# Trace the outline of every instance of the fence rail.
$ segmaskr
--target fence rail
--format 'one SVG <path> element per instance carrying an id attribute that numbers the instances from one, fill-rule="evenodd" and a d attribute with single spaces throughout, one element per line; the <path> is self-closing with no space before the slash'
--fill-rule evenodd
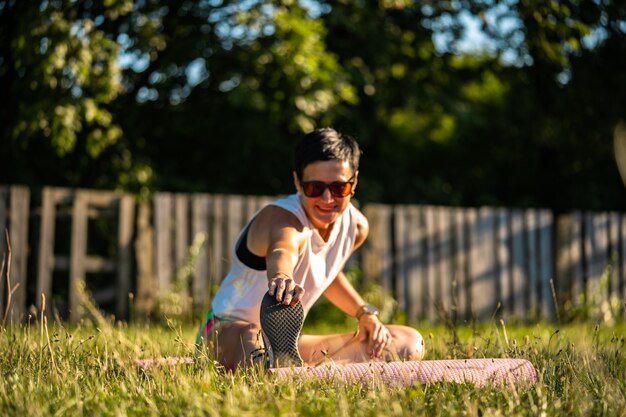
<path id="1" fill-rule="evenodd" d="M 366 281 L 378 283 L 393 294 L 409 320 L 486 319 L 496 314 L 523 319 L 552 319 L 569 311 L 580 302 L 596 308 L 616 300 L 616 313 L 623 314 L 626 295 L 626 215 L 622 213 L 586 212 L 575 211 L 557 216 L 545 209 L 465 208 L 430 206 L 369 204 L 362 208 L 370 222 L 370 236 L 356 257 Z M 80 319 L 75 283 L 80 280 L 93 287 L 91 274 L 110 276 L 94 295 L 97 300 L 108 300 L 116 317 L 127 318 L 129 313 L 129 293 L 134 294 L 133 308 L 146 315 L 157 308 L 159 294 L 177 292 L 190 308 L 203 309 L 209 302 L 212 291 L 226 273 L 236 237 L 247 220 L 273 197 L 198 194 L 156 193 L 150 201 L 137 203 L 129 193 L 48 187 L 34 193 L 22 186 L 0 186 L 0 228 L 9 230 L 11 246 L 11 289 L 7 284 L 6 274 L 0 277 L 0 311 L 4 313 L 11 290 L 10 319 L 15 322 L 25 319 L 29 306 L 41 307 L 41 293 L 59 309 L 66 305 L 65 317 L 74 322 Z M 104 253 L 92 253 L 98 246 L 93 231 L 103 217 L 113 222 L 115 227 L 109 229 L 111 245 Z M 188 252 L 198 241 L 197 254 Z M 2 238 L 0 249 L 4 254 L 7 248 Z M 70 241 L 63 246 L 63 236 Z"/>

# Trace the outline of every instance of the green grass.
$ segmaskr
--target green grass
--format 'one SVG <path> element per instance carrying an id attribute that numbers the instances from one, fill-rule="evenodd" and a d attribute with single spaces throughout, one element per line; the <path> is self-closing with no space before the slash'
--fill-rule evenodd
<path id="1" fill-rule="evenodd" d="M 595 415 L 622 416 L 626 414 L 626 365 L 624 339 L 626 326 L 622 323 L 609 328 L 592 324 L 546 325 L 505 325 L 498 321 L 476 327 L 460 326 L 454 329 L 424 323 L 417 326 L 426 338 L 429 359 L 477 357 L 513 357 L 530 359 L 539 373 L 539 382 L 531 387 L 506 390 L 498 390 L 446 383 L 401 388 L 384 386 L 371 388 L 330 381 L 312 381 L 278 384 L 250 370 L 232 374 L 224 373 L 207 357 L 200 357 L 195 364 L 139 370 L 134 364 L 135 358 L 161 356 L 191 356 L 196 325 L 159 324 L 112 325 L 101 319 L 72 327 L 56 323 L 48 325 L 40 323 L 2 329 L 0 335 L 0 416 L 134 415 L 237 416 L 298 415 L 311 416 L 480 415 L 578 416 Z M 352 331 L 346 324 L 335 328 L 306 325 L 307 332 Z"/>

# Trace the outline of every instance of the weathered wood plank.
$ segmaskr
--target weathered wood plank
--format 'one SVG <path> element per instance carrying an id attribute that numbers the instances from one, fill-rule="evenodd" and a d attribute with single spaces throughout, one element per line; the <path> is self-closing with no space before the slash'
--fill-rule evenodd
<path id="1" fill-rule="evenodd" d="M 470 223 L 472 226 L 472 233 L 471 237 L 472 247 L 470 248 L 472 257 L 470 265 L 471 271 L 471 309 L 476 318 L 481 319 L 486 319 L 492 316 L 496 312 L 497 300 L 495 281 L 495 247 L 494 249 L 495 237 L 494 230 L 495 218 L 494 209 L 487 207 L 481 207 L 479 210 L 470 210 Z"/>
<path id="2" fill-rule="evenodd" d="M 527 273 L 525 251 L 524 247 L 525 243 L 524 216 L 524 211 L 516 209 L 511 212 L 512 265 L 512 283 L 513 307 L 515 315 L 518 319 L 526 318 L 525 282 L 527 278 Z"/>
<path id="3" fill-rule="evenodd" d="M 7 218 L 7 205 L 9 198 L 9 191 L 7 187 L 0 186 L 0 266 L 4 266 L 4 269 L 0 271 L 0 318 L 4 313 L 4 297 L 6 282 L 5 275 L 8 261 L 5 252 L 5 242 L 6 236 L 5 234 Z"/>
<path id="4" fill-rule="evenodd" d="M 425 247 L 424 242 L 424 235 L 422 219 L 422 208 L 417 206 L 407 206 L 405 212 L 408 216 L 407 221 L 408 234 L 406 236 L 408 247 L 407 255 L 408 257 L 408 262 L 406 274 L 406 281 L 404 282 L 405 300 L 405 311 L 410 322 L 415 322 L 420 318 L 424 317 L 426 313 L 426 304 L 424 304 L 425 291 L 423 289 L 426 276 L 426 265 L 423 260 Z"/>
<path id="5" fill-rule="evenodd" d="M 619 260 L 619 214 L 615 212 L 608 213 L 609 228 L 608 258 L 611 267 L 609 279 L 609 286 L 608 291 L 610 299 L 618 296 L 620 287 Z"/>
<path id="6" fill-rule="evenodd" d="M 38 268 L 35 300 L 37 308 L 41 311 L 42 305 L 42 295 L 50 302 L 52 299 L 52 278 L 54 267 L 54 242 L 56 219 L 56 205 L 55 190 L 50 187 L 44 187 L 42 191 L 42 212 L 41 216 L 38 255 Z M 51 310 L 49 307 L 44 313 L 49 317 L 51 316 Z"/>
<path id="7" fill-rule="evenodd" d="M 621 244 L 620 249 L 620 270 L 621 294 L 621 305 L 623 317 L 626 318 L 626 213 L 622 213 L 619 217 L 619 224 L 620 240 Z"/>
<path id="8" fill-rule="evenodd" d="M 172 195 L 169 193 L 156 193 L 154 197 L 154 218 L 155 248 L 155 258 L 156 286 L 157 292 L 169 291 L 173 282 L 172 247 Z"/>
<path id="9" fill-rule="evenodd" d="M 191 241 L 189 235 L 189 199 L 186 194 L 178 193 L 174 195 L 174 206 L 175 221 L 174 226 L 175 246 L 175 273 L 177 274 L 182 269 L 187 258 L 189 248 Z M 184 296 L 188 296 L 188 292 L 186 290 Z"/>
<path id="10" fill-rule="evenodd" d="M 587 212 L 585 215 L 586 224 L 585 253 L 588 268 L 586 286 L 587 301 L 594 302 L 599 302 L 604 301 L 608 298 L 606 288 L 602 288 L 606 285 L 602 281 L 602 277 L 608 262 L 608 225 L 606 213 L 597 213 Z"/>
<path id="11" fill-rule="evenodd" d="M 30 189 L 24 186 L 12 186 L 10 189 L 10 216 L 9 227 L 12 252 L 11 257 L 11 284 L 15 290 L 12 296 L 10 319 L 20 322 L 24 319 L 26 310 L 27 271 L 28 257 L 28 233 L 30 209 Z"/>
<path id="12" fill-rule="evenodd" d="M 395 250 L 396 278 L 394 287 L 395 291 L 395 295 L 398 305 L 399 311 L 406 311 L 406 292 L 405 288 L 408 280 L 408 272 L 410 261 L 410 254 L 411 244 L 408 238 L 410 225 L 408 221 L 408 214 L 407 207 L 403 205 L 398 205 L 393 208 L 394 212 L 394 225 L 395 231 L 394 235 L 396 252 Z M 386 290 L 391 291 L 391 288 L 386 288 Z"/>
<path id="13" fill-rule="evenodd" d="M 78 290 L 77 286 L 85 283 L 85 277 L 86 270 L 85 261 L 87 253 L 87 233 L 88 221 L 87 212 L 89 197 L 89 192 L 84 190 L 76 190 L 72 211 L 72 226 L 70 258 L 69 297 L 69 318 L 71 323 L 77 323 L 80 319 L 81 315 L 79 309 L 80 301 L 78 295 Z"/>
<path id="14" fill-rule="evenodd" d="M 129 294 L 131 290 L 132 268 L 132 239 L 134 227 L 135 209 L 135 205 L 134 198 L 128 194 L 124 194 L 120 196 L 119 206 L 118 225 L 117 258 L 116 314 L 117 318 L 126 318 L 128 315 L 128 308 Z"/>
<path id="15" fill-rule="evenodd" d="M 174 225 L 174 235 L 175 239 L 174 246 L 174 262 L 175 266 L 174 275 L 177 291 L 182 300 L 181 304 L 182 312 L 186 314 L 191 307 L 190 298 L 190 282 L 191 276 L 187 275 L 187 271 L 185 267 L 188 260 L 189 250 L 191 242 L 189 235 L 189 199 L 186 194 L 176 193 L 174 196 L 174 214 L 175 218 Z"/>
<path id="16" fill-rule="evenodd" d="M 448 321 L 450 321 L 452 309 L 452 234 L 451 217 L 451 210 L 446 207 L 438 207 L 438 226 L 439 246 L 440 250 L 439 257 L 440 289 L 441 291 L 440 300 L 442 311 Z"/>
<path id="17" fill-rule="evenodd" d="M 512 260 L 511 252 L 512 244 L 510 222 L 510 218 L 508 210 L 504 208 L 498 208 L 495 213 L 496 225 L 496 261 L 497 275 L 498 279 L 496 283 L 498 295 L 502 305 L 502 312 L 504 317 L 509 317 L 513 315 L 514 295 L 511 272 Z"/>
<path id="18" fill-rule="evenodd" d="M 242 196 L 232 195 L 226 198 L 227 227 L 226 230 L 226 246 L 224 249 L 227 262 L 226 268 L 229 269 L 234 255 L 234 250 L 237 239 L 246 221 L 243 216 L 244 200 Z"/>
<path id="19" fill-rule="evenodd" d="M 225 238 L 224 237 L 225 224 L 224 203 L 224 197 L 221 195 L 214 195 L 212 199 L 211 220 L 212 233 L 211 238 L 211 266 L 212 276 L 215 277 L 215 283 L 220 284 L 225 275 L 226 269 L 226 263 L 224 257 Z"/>
<path id="20" fill-rule="evenodd" d="M 584 258 L 585 240 L 584 225 L 585 217 L 583 213 L 579 211 L 574 211 L 572 214 L 573 219 L 572 228 L 572 244 L 571 249 L 572 273 L 571 290 L 573 306 L 585 300 L 585 279 Z"/>
<path id="21" fill-rule="evenodd" d="M 527 209 L 525 213 L 526 243 L 526 262 L 528 266 L 527 273 L 527 279 L 525 289 L 526 304 L 528 307 L 527 315 L 533 318 L 539 317 L 539 310 L 540 306 L 537 291 L 539 285 L 538 270 L 537 220 L 536 209 Z"/>
<path id="22" fill-rule="evenodd" d="M 424 223 L 424 228 L 426 249 L 422 258 L 422 262 L 426 265 L 425 272 L 426 273 L 424 283 L 423 298 L 425 313 L 425 318 L 431 321 L 435 320 L 437 316 L 437 312 L 436 308 L 438 300 L 439 292 L 438 288 L 439 284 L 437 267 L 437 255 L 438 237 L 436 231 L 436 217 L 437 215 L 436 208 L 432 206 L 423 206 L 422 208 Z"/>
<path id="23" fill-rule="evenodd" d="M 203 309 L 208 308 L 208 300 L 210 296 L 209 279 L 209 245 L 205 242 L 200 251 L 194 267 L 192 285 L 192 289 L 194 308 Z M 203 232 L 208 238 L 209 228 L 210 204 L 210 196 L 206 194 L 196 194 L 192 196 L 192 230 L 194 237 Z"/>
<path id="24" fill-rule="evenodd" d="M 142 316 L 146 316 L 153 310 L 155 303 L 155 293 L 154 289 L 157 288 L 154 257 L 155 243 L 154 230 L 151 222 L 152 212 L 152 205 L 148 202 L 142 202 L 138 205 L 137 226 L 137 236 L 134 244 L 137 273 L 135 305 L 136 312 Z"/>
<path id="25" fill-rule="evenodd" d="M 0 317 L 4 314 L 5 308 L 5 290 L 6 282 L 5 275 L 6 273 L 8 260 L 5 252 L 6 244 L 5 242 L 6 236 L 5 232 L 7 219 L 7 210 L 9 195 L 8 187 L 0 186 L 0 266 L 4 261 L 4 270 L 1 271 L 0 276 Z"/>
<path id="26" fill-rule="evenodd" d="M 368 282 L 378 282 L 384 288 L 392 288 L 392 262 L 391 239 L 390 232 L 392 227 L 391 222 L 392 211 L 390 207 L 377 204 L 370 204 L 365 209 L 365 214 L 369 220 L 370 228 L 370 234 L 363 249 L 363 265 L 364 279 Z"/>
<path id="27" fill-rule="evenodd" d="M 553 270 L 554 262 L 553 258 L 552 235 L 553 216 L 551 211 L 547 210 L 538 210 L 538 217 L 539 247 L 539 281 L 541 294 L 540 303 L 542 317 L 550 320 L 554 319 L 555 315 L 554 295 L 552 290 L 553 286 L 551 283 L 553 280 L 554 274 Z"/>
<path id="28" fill-rule="evenodd" d="M 391 227 L 392 211 L 390 206 L 380 206 L 380 220 L 379 227 L 381 228 L 379 236 L 380 236 L 380 250 L 381 262 L 380 281 L 382 288 L 391 289 L 393 284 L 392 281 L 393 270 L 392 272 L 393 262 L 392 244 L 391 235 Z"/>
<path id="29" fill-rule="evenodd" d="M 454 252 L 453 281 L 453 297 L 456 313 L 456 318 L 461 319 L 465 319 L 470 316 L 469 311 L 468 285 L 467 242 L 468 234 L 466 233 L 465 210 L 460 208 L 453 209 L 454 231 Z"/>
<path id="30" fill-rule="evenodd" d="M 572 290 L 571 290 L 573 275 L 572 243 L 574 239 L 573 234 L 573 227 L 574 219 L 571 213 L 566 213 L 558 216 L 556 220 L 555 252 L 556 256 L 556 273 L 554 285 L 556 293 L 558 314 L 560 316 L 564 315 L 570 306 L 565 304 L 571 303 L 572 297 Z"/>

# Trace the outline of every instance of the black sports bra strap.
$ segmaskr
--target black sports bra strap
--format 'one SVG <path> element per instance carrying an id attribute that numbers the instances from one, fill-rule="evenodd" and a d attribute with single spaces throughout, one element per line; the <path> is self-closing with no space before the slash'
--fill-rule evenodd
<path id="1" fill-rule="evenodd" d="M 265 257 L 261 257 L 252 253 L 247 246 L 247 237 L 251 222 L 246 226 L 246 227 L 242 235 L 236 245 L 236 254 L 238 258 L 242 263 L 250 268 L 258 271 L 262 271 L 266 270 L 266 262 Z"/>

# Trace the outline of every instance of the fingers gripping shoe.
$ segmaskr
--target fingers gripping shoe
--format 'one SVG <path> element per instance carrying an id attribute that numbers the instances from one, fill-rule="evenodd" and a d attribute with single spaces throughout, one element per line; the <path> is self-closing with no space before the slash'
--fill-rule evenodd
<path id="1" fill-rule="evenodd" d="M 298 341 L 304 320 L 304 313 L 302 305 L 299 301 L 296 305 L 285 305 L 277 302 L 275 298 L 266 293 L 262 301 L 260 311 L 260 319 L 263 339 L 268 357 L 269 361 L 269 366 L 273 368 L 295 366 L 303 366 L 303 361 L 298 350 Z"/>

